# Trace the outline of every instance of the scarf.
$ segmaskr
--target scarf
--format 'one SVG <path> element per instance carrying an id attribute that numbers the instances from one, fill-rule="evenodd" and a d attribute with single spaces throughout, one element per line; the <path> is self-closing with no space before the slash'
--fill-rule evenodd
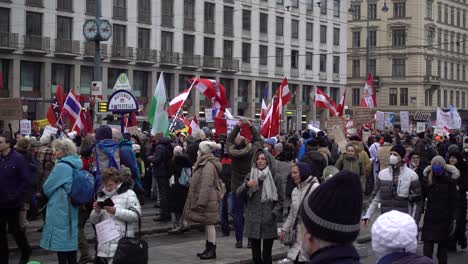
<path id="1" fill-rule="evenodd" d="M 249 188 L 248 193 L 249 197 L 252 197 L 256 191 L 258 191 L 259 186 L 261 181 L 263 181 L 261 203 L 267 202 L 278 201 L 278 196 L 277 189 L 275 184 L 271 173 L 268 166 L 261 171 L 255 167 L 251 168 L 250 179 L 253 180 L 257 180 L 257 186 Z"/>

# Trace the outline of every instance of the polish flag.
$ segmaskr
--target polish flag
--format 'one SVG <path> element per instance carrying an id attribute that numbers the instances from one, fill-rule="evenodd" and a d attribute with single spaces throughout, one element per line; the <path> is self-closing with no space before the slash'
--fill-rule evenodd
<path id="1" fill-rule="evenodd" d="M 191 87 L 185 90 L 170 101 L 170 105 L 168 111 L 170 116 L 174 116 L 177 115 L 177 111 L 182 107 L 189 95 L 191 90 Z"/>
<path id="2" fill-rule="evenodd" d="M 369 72 L 367 80 L 365 86 L 364 85 L 363 98 L 361 99 L 360 106 L 363 107 L 372 108 L 376 108 L 377 104 L 375 90 L 373 86 L 373 79 L 372 74 L 373 73 Z"/>
<path id="3" fill-rule="evenodd" d="M 342 96 L 340 100 L 340 103 L 337 110 L 338 114 L 338 116 L 343 116 L 344 114 L 345 99 L 346 93 L 346 87 L 345 89 Z"/>
<path id="4" fill-rule="evenodd" d="M 315 97 L 315 105 L 318 107 L 326 108 L 330 110 L 330 114 L 333 115 L 337 115 L 337 110 L 336 103 L 330 98 L 324 92 L 318 88 L 316 88 Z"/>

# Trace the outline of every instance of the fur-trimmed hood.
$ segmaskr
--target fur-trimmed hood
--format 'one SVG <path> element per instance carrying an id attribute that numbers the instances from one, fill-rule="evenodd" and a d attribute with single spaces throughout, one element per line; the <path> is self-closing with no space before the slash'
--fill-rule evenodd
<path id="1" fill-rule="evenodd" d="M 452 181 L 453 180 L 457 180 L 460 176 L 460 172 L 456 167 L 452 165 L 446 164 L 444 167 L 445 171 L 449 173 L 450 173 Z M 426 177 L 428 177 L 431 172 L 432 174 L 432 171 L 431 164 L 424 169 L 423 174 Z"/>

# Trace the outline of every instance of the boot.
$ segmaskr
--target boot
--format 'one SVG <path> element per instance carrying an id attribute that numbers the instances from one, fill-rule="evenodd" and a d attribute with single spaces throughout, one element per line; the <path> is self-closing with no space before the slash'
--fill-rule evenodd
<path id="1" fill-rule="evenodd" d="M 78 264 L 81 264 L 94 263 L 95 259 L 92 257 L 88 255 L 81 255 L 80 260 L 79 258 Z"/>
<path id="2" fill-rule="evenodd" d="M 205 248 L 203 252 L 199 253 L 197 253 L 197 256 L 200 257 L 202 255 L 206 254 L 206 253 L 208 250 L 208 243 L 209 243 L 207 239 L 206 241 Z"/>
<path id="3" fill-rule="evenodd" d="M 203 254 L 199 256 L 201 260 L 216 259 L 216 245 L 211 242 L 208 242 L 207 247 L 208 245 L 208 249 L 205 254 Z"/>

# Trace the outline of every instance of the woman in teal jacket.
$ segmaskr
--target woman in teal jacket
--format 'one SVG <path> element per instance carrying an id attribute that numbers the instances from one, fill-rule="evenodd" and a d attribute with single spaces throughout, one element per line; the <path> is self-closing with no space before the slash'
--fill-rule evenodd
<path id="1" fill-rule="evenodd" d="M 56 164 L 49 176 L 43 185 L 44 192 L 48 199 L 45 224 L 43 230 L 40 245 L 44 249 L 57 252 L 59 264 L 77 264 L 78 235 L 78 208 L 72 205 L 69 199 L 69 194 L 71 190 L 73 175 L 73 170 L 71 166 L 61 161 L 66 161 L 72 164 L 76 168 L 82 169 L 82 162 L 77 153 L 76 145 L 68 138 L 63 140 L 55 140 L 52 144 L 54 155 L 57 160 Z"/>

